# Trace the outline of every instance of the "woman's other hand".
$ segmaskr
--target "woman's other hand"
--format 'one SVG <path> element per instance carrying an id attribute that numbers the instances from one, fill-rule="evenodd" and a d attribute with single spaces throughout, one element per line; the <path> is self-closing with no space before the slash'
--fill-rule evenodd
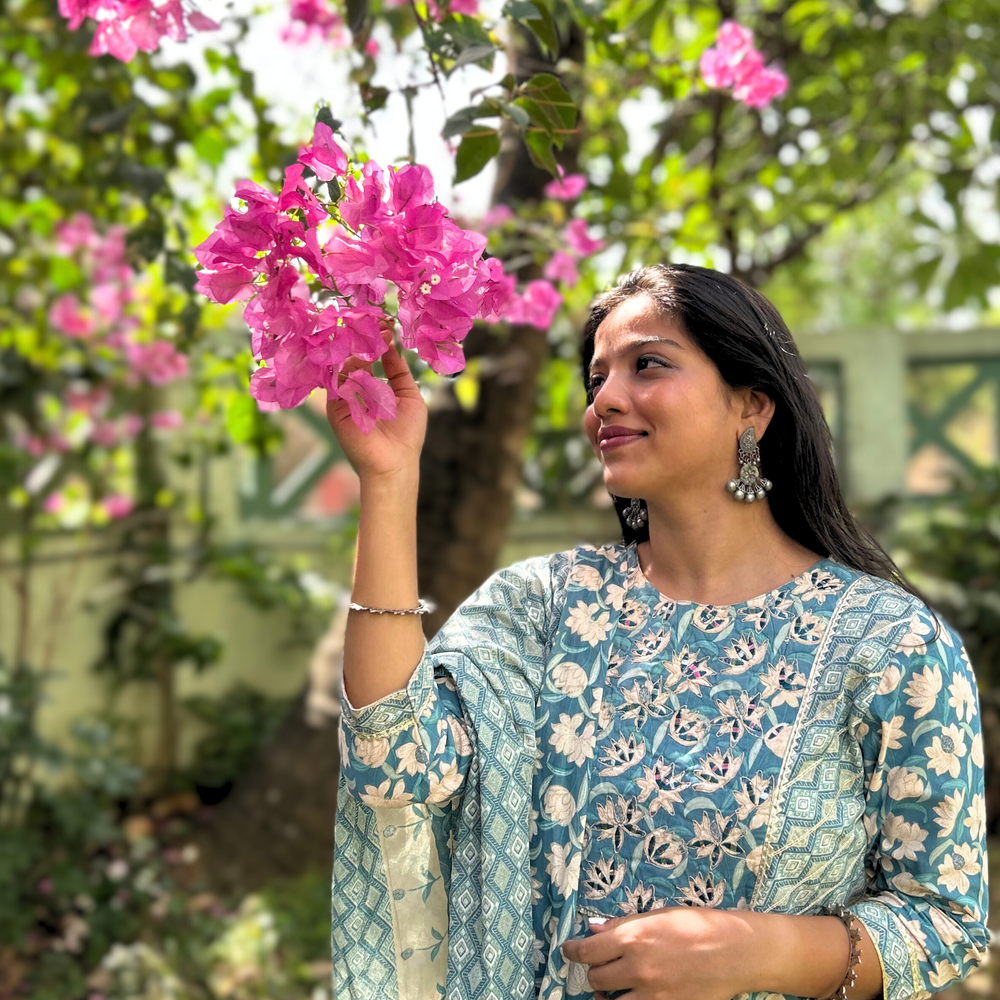
<path id="1" fill-rule="evenodd" d="M 734 933 L 739 931 L 739 924 L 733 924 L 727 912 L 707 908 L 667 907 L 636 915 L 610 919 L 604 924 L 592 924 L 590 936 L 567 941 L 562 947 L 562 954 L 568 960 L 590 966 L 588 980 L 597 1000 L 604 1000 L 608 991 L 629 990 L 619 1000 L 728 1000 L 740 992 L 738 951 L 734 949 Z"/>

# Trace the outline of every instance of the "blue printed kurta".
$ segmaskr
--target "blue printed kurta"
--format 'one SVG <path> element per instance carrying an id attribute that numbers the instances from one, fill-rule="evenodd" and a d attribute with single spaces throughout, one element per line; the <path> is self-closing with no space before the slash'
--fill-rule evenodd
<path id="1" fill-rule="evenodd" d="M 560 944 L 582 932 L 587 915 L 615 916 L 680 905 L 808 913 L 835 902 L 849 903 L 876 943 L 888 1000 L 925 996 L 972 971 L 988 945 L 983 756 L 975 679 L 958 637 L 909 593 L 827 559 L 769 594 L 725 608 L 667 599 L 643 578 L 635 545 L 576 550 L 519 564 L 487 581 L 432 640 L 408 687 L 358 711 L 346 703 L 342 739 L 342 790 L 376 817 L 395 910 L 396 957 L 419 984 L 420 962 L 448 962 L 448 926 L 432 926 L 450 890 L 451 922 L 471 893 L 449 883 L 455 849 L 476 869 L 468 846 L 455 848 L 454 829 L 470 766 L 488 794 L 503 795 L 498 776 L 478 761 L 483 730 L 447 663 L 455 655 L 481 660 L 535 708 L 526 832 L 504 814 L 494 820 L 512 871 L 525 859 L 530 877 L 531 964 L 535 980 L 525 996 L 590 997 L 585 968 L 562 960 Z M 406 830 L 432 844 L 435 863 L 414 867 Z M 390 874 L 410 864 L 412 886 Z M 508 919 L 511 936 L 525 932 Z"/>

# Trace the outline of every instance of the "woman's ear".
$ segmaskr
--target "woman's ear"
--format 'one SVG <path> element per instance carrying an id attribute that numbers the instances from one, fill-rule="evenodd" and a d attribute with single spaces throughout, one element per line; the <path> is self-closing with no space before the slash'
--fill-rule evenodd
<path id="1" fill-rule="evenodd" d="M 748 421 L 754 428 L 757 440 L 761 440 L 775 412 L 775 404 L 772 398 L 762 391 L 748 388 L 741 391 L 743 398 L 743 411 L 740 418 L 744 421 Z"/>

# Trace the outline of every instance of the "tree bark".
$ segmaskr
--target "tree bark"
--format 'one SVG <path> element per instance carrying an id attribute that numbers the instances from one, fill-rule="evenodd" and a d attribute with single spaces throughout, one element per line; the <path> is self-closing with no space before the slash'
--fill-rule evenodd
<path id="1" fill-rule="evenodd" d="M 545 332 L 520 325 L 498 333 L 476 326 L 464 342 L 466 357 L 481 359 L 479 399 L 471 410 L 462 409 L 447 382 L 432 406 L 422 458 L 418 518 L 418 571 L 421 594 L 434 600 L 438 610 L 425 618 L 425 629 L 432 635 L 455 608 L 493 572 L 507 531 L 515 490 L 520 480 L 522 451 L 534 416 L 537 379 L 549 348 Z M 216 809 L 200 838 L 206 878 L 220 891 L 253 890 L 274 877 L 292 876 L 315 866 L 329 867 L 332 851 L 339 750 L 335 722 L 310 726 L 305 693 L 296 703 L 271 745 L 263 750 L 256 765 Z M 540 200 L 551 176 L 531 163 L 521 141 L 507 143 L 499 161 L 493 203 L 516 204 Z M 541 71 L 551 71 L 562 56 L 583 62 L 583 38 L 575 29 L 554 61 L 543 61 L 529 35 L 518 58 L 526 77 Z M 567 144 L 560 157 L 568 172 L 576 164 L 576 144 Z M 539 276 L 530 267 L 519 274 L 523 280 Z"/>

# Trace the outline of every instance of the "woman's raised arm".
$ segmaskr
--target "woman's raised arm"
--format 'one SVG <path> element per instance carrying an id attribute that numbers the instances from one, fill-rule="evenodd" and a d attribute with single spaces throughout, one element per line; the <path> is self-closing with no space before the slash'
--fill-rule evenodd
<path id="1" fill-rule="evenodd" d="M 407 364 L 393 344 L 390 327 L 383 328 L 389 345 L 381 360 L 396 400 L 397 414 L 394 420 L 379 420 L 367 435 L 352 422 L 347 401 L 331 398 L 326 407 L 332 429 L 361 481 L 360 517 L 352 601 L 376 608 L 416 608 L 418 600 L 416 545 L 416 513 L 420 455 L 427 424 L 426 406 Z M 360 709 L 405 686 L 422 656 L 424 639 L 419 616 L 381 614 L 353 611 L 348 616 L 344 652 L 344 686 L 350 704 Z M 349 362 L 344 374 L 360 367 L 370 370 L 372 366 Z"/>

